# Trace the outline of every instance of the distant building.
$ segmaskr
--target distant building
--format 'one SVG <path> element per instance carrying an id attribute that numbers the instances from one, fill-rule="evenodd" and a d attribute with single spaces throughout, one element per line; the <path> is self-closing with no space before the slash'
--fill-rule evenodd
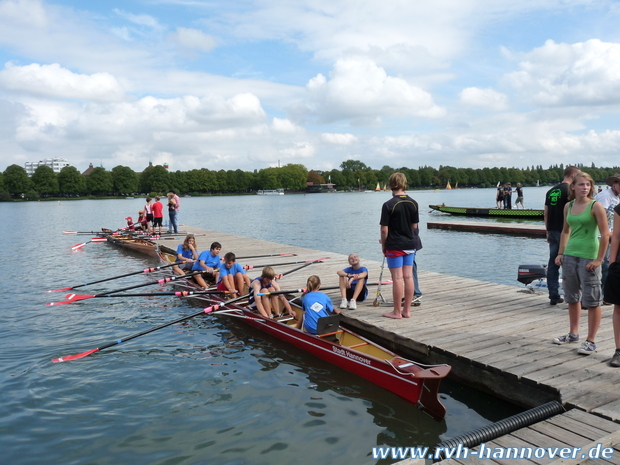
<path id="1" fill-rule="evenodd" d="M 70 163 L 66 159 L 62 158 L 53 158 L 49 159 L 44 159 L 37 162 L 25 162 L 25 168 L 28 176 L 32 176 L 32 175 L 39 166 L 45 165 L 51 167 L 55 173 L 60 173 L 63 167 L 70 166 Z"/>
<path id="2" fill-rule="evenodd" d="M 82 176 L 88 176 L 94 169 L 93 165 L 94 164 L 90 163 L 88 168 L 82 173 Z"/>

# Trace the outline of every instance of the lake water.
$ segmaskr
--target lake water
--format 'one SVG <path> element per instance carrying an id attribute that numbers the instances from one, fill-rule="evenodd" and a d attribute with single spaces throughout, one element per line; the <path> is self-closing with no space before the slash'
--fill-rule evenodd
<path id="1" fill-rule="evenodd" d="M 44 302 L 60 300 L 63 293 L 47 294 L 42 292 L 142 269 L 149 260 L 104 244 L 90 244 L 74 253 L 69 247 L 88 236 L 64 236 L 62 230 L 92 231 L 122 225 L 124 216 L 135 216 L 144 199 L 124 200 L 0 203 L 5 247 L 13 256 L 1 263 L 0 344 L 0 446 L 5 464 L 224 464 L 327 463 L 366 464 L 378 462 L 370 457 L 372 445 L 428 446 L 517 412 L 516 408 L 451 382 L 444 382 L 441 396 L 450 413 L 443 422 L 435 422 L 416 408 L 389 393 L 231 319 L 222 316 L 196 318 L 75 362 L 54 364 L 49 359 L 83 351 L 196 311 L 185 302 L 171 298 L 99 299 L 68 306 L 48 307 Z M 389 193 L 351 193 L 339 194 L 182 198 L 181 223 L 284 243 L 347 254 L 356 251 L 364 259 L 382 260 L 378 240 L 380 205 L 389 198 Z M 494 204 L 494 189 L 458 191 L 415 191 L 410 194 L 420 202 L 423 248 L 418 257 L 421 269 L 516 286 L 517 267 L 521 263 L 545 263 L 547 248 L 543 239 L 426 230 L 426 222 L 445 216 L 428 212 L 427 204 L 485 207 Z M 153 277 L 138 276 L 84 288 L 84 292 L 95 293 L 136 284 Z M 526 189 L 526 206 L 540 209 L 546 188 Z"/>

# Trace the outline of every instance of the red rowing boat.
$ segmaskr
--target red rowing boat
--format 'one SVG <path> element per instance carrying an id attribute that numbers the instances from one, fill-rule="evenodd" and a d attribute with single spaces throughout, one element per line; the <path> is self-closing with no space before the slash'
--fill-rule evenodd
<path id="1" fill-rule="evenodd" d="M 438 391 L 442 379 L 446 377 L 452 368 L 447 365 L 438 365 L 426 366 L 404 358 L 336 323 L 324 333 L 318 336 L 312 335 L 294 327 L 296 320 L 290 317 L 269 319 L 247 308 L 242 304 L 231 304 L 222 315 L 238 317 L 250 325 L 367 380 L 398 395 L 408 401 L 413 402 L 436 419 L 440 420 L 446 415 L 446 409 L 439 399 Z M 160 257 L 166 264 L 173 262 L 176 257 L 161 252 Z M 190 280 L 183 280 L 183 286 L 194 287 Z M 295 307 L 295 312 L 299 315 L 301 308 Z"/>

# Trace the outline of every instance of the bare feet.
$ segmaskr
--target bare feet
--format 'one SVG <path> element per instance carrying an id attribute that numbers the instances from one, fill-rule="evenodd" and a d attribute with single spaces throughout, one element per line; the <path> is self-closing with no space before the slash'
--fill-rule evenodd
<path id="1" fill-rule="evenodd" d="M 386 313 L 381 316 L 394 319 L 400 319 L 402 318 L 400 314 L 401 313 L 395 313 L 393 310 L 392 312 Z"/>
<path id="2" fill-rule="evenodd" d="M 402 313 L 402 317 L 405 318 L 410 318 L 410 316 L 411 316 L 409 311 L 405 312 L 404 310 Z"/>

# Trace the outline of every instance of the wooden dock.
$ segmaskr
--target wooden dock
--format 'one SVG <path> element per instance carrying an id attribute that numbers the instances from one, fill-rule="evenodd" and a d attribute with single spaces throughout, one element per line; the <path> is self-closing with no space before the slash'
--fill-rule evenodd
<path id="1" fill-rule="evenodd" d="M 405 355 L 424 363 L 447 363 L 453 367 L 451 376 L 477 388 L 526 407 L 533 407 L 550 400 L 559 400 L 567 409 L 576 408 L 583 412 L 570 412 L 527 429 L 528 433 L 515 433 L 495 440 L 497 444 L 508 444 L 508 437 L 536 446 L 578 445 L 578 436 L 586 444 L 598 434 L 601 438 L 620 422 L 620 369 L 610 367 L 608 363 L 615 350 L 612 329 L 612 306 L 603 307 L 603 319 L 597 338 L 598 353 L 583 357 L 575 353 L 580 344 L 556 345 L 551 343 L 552 338 L 568 332 L 567 304 L 550 306 L 547 295 L 526 293 L 520 288 L 419 270 L 420 286 L 424 294 L 421 306 L 412 308 L 412 318 L 395 321 L 381 316 L 391 310 L 390 306 L 373 307 L 376 287 L 370 287 L 369 297 L 354 310 L 344 310 L 344 321 L 358 331 Z M 186 227 L 182 229 L 201 235 L 196 237 L 199 250 L 208 249 L 211 242 L 216 240 L 223 244 L 222 253 L 233 251 L 240 257 L 265 253 L 296 253 L 297 257 L 274 257 L 240 261 L 244 264 L 272 264 L 278 274 L 300 265 L 277 266 L 277 263 L 331 257 L 322 263 L 313 265 L 283 278 L 280 282 L 281 287 L 292 289 L 304 287 L 307 277 L 312 274 L 320 275 L 323 287 L 338 285 L 336 272 L 348 265 L 346 255 L 285 245 L 218 232 Z M 381 263 L 362 259 L 362 265 L 369 269 L 371 281 L 378 280 Z M 587 312 L 583 312 L 580 331 L 585 338 L 587 324 Z M 339 291 L 328 291 L 335 305 L 340 303 Z M 382 294 L 391 300 L 391 287 L 383 286 Z M 171 240 L 161 240 L 162 244 L 172 248 Z M 259 275 L 261 270 L 247 273 L 252 277 Z M 620 456 L 609 463 L 620 463 Z M 390 277 L 386 268 L 383 278 Z M 611 421 L 598 423 L 601 418 Z"/>
<path id="2" fill-rule="evenodd" d="M 544 225 L 535 225 L 523 223 L 502 223 L 487 221 L 445 221 L 443 222 L 427 222 L 427 228 L 432 229 L 472 232 L 494 234 L 513 235 L 531 237 L 546 237 L 546 230 Z"/>

